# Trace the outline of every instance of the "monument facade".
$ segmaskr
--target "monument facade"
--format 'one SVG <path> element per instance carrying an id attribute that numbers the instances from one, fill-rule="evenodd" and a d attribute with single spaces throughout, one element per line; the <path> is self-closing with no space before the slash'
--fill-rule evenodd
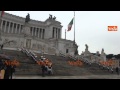
<path id="1" fill-rule="evenodd" d="M 63 27 L 59 21 L 57 21 L 55 15 L 54 18 L 51 14 L 45 21 L 41 21 L 33 20 L 30 18 L 30 14 L 27 15 L 26 18 L 25 18 L 18 16 L 10 14 L 5 12 L 3 18 L 2 16 L 1 29 L 1 35 L 2 41 L 1 39 L 0 44 L 3 44 L 6 40 L 11 41 L 13 41 L 17 43 L 13 43 L 11 42 L 4 45 L 4 48 L 9 49 L 23 48 L 22 47 L 29 49 L 29 50 L 40 51 L 41 51 L 45 53 L 54 54 L 59 54 L 59 52 L 66 54 L 69 54 L 74 55 L 75 51 L 77 48 L 77 43 L 75 48 L 75 45 L 73 45 L 74 41 L 62 39 L 61 34 L 62 36 L 62 27 Z M 1 15 L 1 10 L 0 13 Z"/>

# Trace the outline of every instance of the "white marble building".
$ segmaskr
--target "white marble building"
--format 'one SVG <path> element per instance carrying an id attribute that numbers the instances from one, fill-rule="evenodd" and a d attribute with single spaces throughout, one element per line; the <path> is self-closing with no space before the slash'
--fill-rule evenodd
<path id="1" fill-rule="evenodd" d="M 29 23 L 25 25 L 25 18 L 10 14 L 5 12 L 4 16 L 3 16 L 0 28 L 1 35 L 1 40 L 0 42 L 1 44 L 9 41 L 14 41 L 14 43 L 12 42 L 8 43 L 4 45 L 4 48 L 10 49 L 15 48 L 13 49 L 24 47 L 30 50 L 42 51 L 49 54 L 59 54 L 61 51 L 61 53 L 74 55 L 75 50 L 78 48 L 77 44 L 74 45 L 73 43 L 75 42 L 68 40 L 66 40 L 61 38 L 62 32 L 62 26 L 60 22 L 55 20 L 56 19 L 50 18 L 46 19 L 44 22 L 40 21 L 33 20 L 31 19 Z M 1 12 L 0 10 L 0 14 L 1 16 Z"/>

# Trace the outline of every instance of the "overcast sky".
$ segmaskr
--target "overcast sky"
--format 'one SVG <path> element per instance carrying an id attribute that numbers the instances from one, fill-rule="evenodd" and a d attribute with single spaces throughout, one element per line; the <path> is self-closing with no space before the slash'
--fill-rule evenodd
<path id="1" fill-rule="evenodd" d="M 85 44 L 86 44 L 90 47 L 88 48 L 90 52 L 94 53 L 97 51 L 101 52 L 102 48 L 104 48 L 105 53 L 108 54 L 120 54 L 120 28 L 119 30 L 120 24 L 120 11 L 76 11 L 75 16 L 75 31 L 76 33 L 75 38 L 77 45 L 78 43 L 79 48 L 78 49 L 80 55 L 82 51 L 85 51 Z M 49 14 L 51 14 L 54 16 L 56 16 L 56 20 L 60 21 L 61 22 L 63 27 L 62 30 L 62 38 L 65 38 L 65 28 L 66 30 L 69 23 L 74 16 L 74 12 L 72 11 L 4 11 L 6 12 L 23 17 L 27 17 L 26 16 L 28 12 L 30 14 L 30 18 L 35 20 L 44 21 L 49 17 Z M 68 34 L 66 35 L 68 40 L 74 40 L 74 26 L 73 24 L 72 30 L 66 33 Z M 108 31 L 108 26 L 115 26 L 113 25 L 118 26 L 118 31 Z"/>

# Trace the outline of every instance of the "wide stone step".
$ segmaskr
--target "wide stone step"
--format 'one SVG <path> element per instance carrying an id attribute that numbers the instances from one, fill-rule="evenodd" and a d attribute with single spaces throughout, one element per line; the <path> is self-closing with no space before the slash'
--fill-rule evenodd
<path id="1" fill-rule="evenodd" d="M 53 72 L 55 76 L 63 76 L 67 75 L 65 76 L 76 75 L 110 75 L 111 73 L 111 72 L 106 71 L 108 70 L 102 70 L 101 67 L 100 69 L 98 65 L 94 64 L 93 64 L 90 66 L 86 64 L 84 64 L 84 65 L 80 67 L 76 66 L 73 66 L 69 65 L 67 61 L 69 60 L 73 60 L 69 58 L 60 57 L 62 56 L 48 55 L 43 55 L 47 58 L 52 61 L 53 65 Z M 7 53 L 7 55 L 15 57 L 20 63 L 20 67 L 19 65 L 16 69 L 16 74 L 19 75 L 41 75 L 42 71 L 41 73 L 41 66 L 39 66 L 39 65 L 35 63 L 35 61 L 28 57 L 23 53 L 19 51 L 5 50 L 4 51 L 6 55 Z M 37 54 L 39 58 L 41 55 L 41 54 Z M 115 73 L 113 73 L 113 74 L 117 74 Z"/>

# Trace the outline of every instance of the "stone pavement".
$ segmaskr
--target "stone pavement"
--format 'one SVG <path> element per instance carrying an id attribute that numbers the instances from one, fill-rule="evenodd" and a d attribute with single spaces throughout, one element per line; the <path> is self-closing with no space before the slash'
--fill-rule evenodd
<path id="1" fill-rule="evenodd" d="M 120 75 L 87 75 L 83 76 L 44 76 L 46 77 L 38 76 L 17 76 L 13 79 L 120 79 Z"/>

